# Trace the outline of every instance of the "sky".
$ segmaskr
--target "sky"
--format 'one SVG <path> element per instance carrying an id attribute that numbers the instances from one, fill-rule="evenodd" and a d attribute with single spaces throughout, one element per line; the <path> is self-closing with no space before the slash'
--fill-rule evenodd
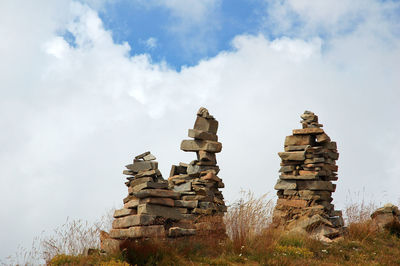
<path id="1" fill-rule="evenodd" d="M 0 260 L 15 251 L 18 245 L 29 246 L 33 238 L 44 230 L 49 231 L 65 222 L 67 218 L 95 221 L 111 208 L 120 208 L 127 192 L 122 171 L 134 156 L 148 150 L 156 156 L 164 178 L 168 177 L 171 165 L 196 159 L 193 154 L 180 151 L 180 141 L 187 138 L 187 129 L 192 128 L 197 110 L 203 105 L 220 121 L 219 136 L 224 148 L 217 158 L 225 185 L 223 193 L 228 203 L 238 199 L 240 190 L 251 190 L 257 195 L 268 193 L 273 197 L 280 161 L 277 153 L 283 150 L 284 139 L 295 128 L 300 128 L 300 116 L 306 109 L 315 112 L 330 138 L 337 142 L 340 155 L 337 188 L 333 196 L 336 209 L 343 209 L 349 202 L 363 199 L 381 204 L 389 202 L 400 203 L 400 103 L 400 1 L 356 0 L 133 0 L 99 1 L 45 0 L 29 1 L 0 1 L 0 127 L 2 131 L 0 135 L 0 202 Z"/>

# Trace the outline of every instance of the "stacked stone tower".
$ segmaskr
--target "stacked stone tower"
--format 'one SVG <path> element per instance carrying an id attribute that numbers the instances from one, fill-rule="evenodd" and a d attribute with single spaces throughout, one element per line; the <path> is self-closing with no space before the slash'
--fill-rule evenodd
<path id="1" fill-rule="evenodd" d="M 128 196 L 123 200 L 125 208 L 115 211 L 114 215 L 113 228 L 110 232 L 110 237 L 114 239 L 130 239 L 146 237 L 165 237 L 172 224 L 184 218 L 175 206 L 175 200 L 179 198 L 180 194 L 168 189 L 168 182 L 164 180 L 158 168 L 158 163 L 154 160 L 156 159 L 149 151 L 135 157 L 132 164 L 126 165 L 127 170 L 123 170 L 123 174 L 128 175 L 126 184 L 128 187 Z"/>
<path id="2" fill-rule="evenodd" d="M 177 204 L 183 208 L 188 209 L 185 212 L 187 218 L 196 219 L 200 216 L 226 213 L 226 208 L 221 191 L 218 189 L 225 187 L 222 181 L 217 175 L 219 172 L 215 154 L 221 151 L 222 145 L 218 140 L 217 132 L 218 128 L 218 121 L 209 113 L 207 109 L 202 107 L 198 111 L 196 120 L 193 129 L 189 129 L 188 136 L 195 140 L 183 140 L 181 144 L 181 150 L 188 152 L 196 152 L 197 159 L 188 164 L 180 163 L 178 166 L 173 164 L 169 179 L 170 188 L 174 191 L 181 193 L 181 197 Z"/>
<path id="3" fill-rule="evenodd" d="M 275 187 L 277 191 L 278 199 L 273 218 L 274 225 L 285 230 L 304 232 L 310 233 L 321 240 L 330 241 L 341 235 L 343 224 L 342 214 L 341 211 L 335 211 L 332 202 L 332 194 L 337 186 L 331 182 L 338 180 L 337 173 L 338 168 L 335 161 L 339 158 L 336 142 L 331 141 L 330 137 L 322 130 L 323 125 L 318 123 L 318 116 L 309 111 L 305 111 L 301 116 L 302 129 L 294 129 L 292 135 L 286 137 L 284 145 L 284 152 L 279 153 L 281 160 L 280 176 Z"/>

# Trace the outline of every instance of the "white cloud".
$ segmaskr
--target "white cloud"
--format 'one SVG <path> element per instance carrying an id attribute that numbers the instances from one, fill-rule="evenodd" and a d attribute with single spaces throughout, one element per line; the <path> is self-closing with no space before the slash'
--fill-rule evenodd
<path id="1" fill-rule="evenodd" d="M 276 153 L 282 150 L 283 138 L 297 127 L 300 113 L 307 108 L 317 113 L 327 132 L 338 143 L 340 155 L 338 188 L 334 198 L 339 207 L 343 207 L 348 190 L 360 190 L 365 187 L 367 194 L 378 195 L 384 190 L 388 200 L 397 199 L 398 173 L 398 153 L 391 147 L 399 147 L 400 126 L 397 121 L 400 78 L 399 73 L 400 39 L 385 27 L 384 36 L 375 34 L 375 24 L 366 21 L 352 34 L 334 36 L 327 42 L 318 37 L 284 37 L 271 41 L 261 35 L 238 35 L 232 42 L 235 51 L 221 53 L 192 67 L 185 67 L 179 72 L 169 68 L 166 62 L 155 64 L 148 55 L 129 56 L 129 44 L 114 44 L 110 32 L 105 31 L 96 12 L 84 5 L 72 2 L 66 23 L 54 21 L 53 17 L 59 14 L 60 6 L 55 5 L 44 15 L 31 18 L 22 14 L 33 12 L 14 6 L 0 6 L 4 13 L 17 13 L 21 16 L 1 17 L 0 32 L 10 31 L 8 27 L 19 29 L 6 41 L 13 45 L 1 47 L 0 56 L 8 64 L 0 66 L 0 114 L 0 125 L 3 131 L 0 137 L 0 161 L 1 169 L 0 186 L 7 188 L 0 197 L 3 204 L 0 210 L 3 229 L 0 233 L 0 239 L 7 242 L 7 248 L 2 250 L 2 256 L 8 255 L 20 240 L 28 244 L 32 237 L 44 229 L 53 228 L 63 222 L 67 216 L 93 220 L 101 215 L 106 208 L 120 204 L 126 192 L 120 172 L 134 155 L 149 149 L 157 156 L 162 171 L 166 176 L 172 163 L 191 161 L 195 156 L 179 151 L 179 141 L 185 137 L 187 128 L 191 127 L 198 107 L 205 105 L 220 122 L 220 138 L 224 147 L 218 159 L 225 185 L 224 195 L 229 201 L 234 200 L 240 188 L 250 189 L 258 193 L 272 191 L 278 175 L 279 159 Z M 71 46 L 54 33 L 62 25 L 75 36 L 76 47 Z M 380 16 L 380 8 L 370 14 L 382 25 L 395 28 L 395 24 Z M 28 27 L 33 28 L 44 26 L 38 34 L 29 34 Z"/>
<path id="2" fill-rule="evenodd" d="M 145 42 L 146 46 L 150 49 L 155 49 L 153 48 L 157 47 L 157 39 L 153 37 L 148 38 Z"/>

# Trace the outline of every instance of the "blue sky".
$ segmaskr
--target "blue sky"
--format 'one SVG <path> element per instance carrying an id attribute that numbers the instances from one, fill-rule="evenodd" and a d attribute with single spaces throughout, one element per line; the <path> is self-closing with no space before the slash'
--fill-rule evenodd
<path id="1" fill-rule="evenodd" d="M 161 6 L 148 6 L 125 0 L 115 2 L 106 2 L 104 7 L 99 11 L 99 15 L 103 22 L 106 29 L 112 31 L 113 40 L 117 43 L 128 42 L 131 47 L 131 55 L 146 53 L 150 55 L 154 61 L 165 61 L 171 66 L 177 69 L 184 65 L 189 66 L 195 65 L 199 61 L 204 58 L 212 57 L 222 50 L 228 50 L 232 49 L 231 42 L 234 37 L 239 34 L 255 34 L 260 32 L 263 11 L 267 5 L 260 0 L 241 1 L 241 0 L 219 1 L 207 14 L 204 23 L 208 29 L 203 33 L 199 33 L 199 27 L 205 26 L 201 22 L 200 25 L 189 25 L 183 30 L 173 31 L 169 28 L 179 24 L 185 24 L 187 21 L 173 15 L 169 8 Z M 202 44 L 202 49 L 185 49 L 185 40 L 192 39 L 196 36 Z M 145 42 L 150 38 L 156 38 L 156 47 L 149 47 Z"/>
<path id="2" fill-rule="evenodd" d="M 329 136 L 338 143 L 340 156 L 337 189 L 333 196 L 336 208 L 343 209 L 350 201 L 348 195 L 361 192 L 379 205 L 388 202 L 399 203 L 400 157 L 400 126 L 398 122 L 400 91 L 400 1 L 360 0 L 128 0 L 34 0 L 0 1 L 0 57 L 3 61 L 0 65 L 0 187 L 7 188 L 0 195 L 0 218 L 2 222 L 0 259 L 14 252 L 19 243 L 28 248 L 33 238 L 43 230 L 50 230 L 65 222 L 66 217 L 95 221 L 108 209 L 121 207 L 126 191 L 121 171 L 134 155 L 150 150 L 158 159 L 161 172 L 167 177 L 172 164 L 193 161 L 193 155 L 180 151 L 179 146 L 193 123 L 198 108 L 204 105 L 219 121 L 219 136 L 224 148 L 217 156 L 225 186 L 223 193 L 228 203 L 236 200 L 240 190 L 252 190 L 257 196 L 266 193 L 274 197 L 273 188 L 278 177 L 279 156 L 284 139 L 295 128 L 299 127 L 299 115 L 308 109 L 316 113 Z"/>

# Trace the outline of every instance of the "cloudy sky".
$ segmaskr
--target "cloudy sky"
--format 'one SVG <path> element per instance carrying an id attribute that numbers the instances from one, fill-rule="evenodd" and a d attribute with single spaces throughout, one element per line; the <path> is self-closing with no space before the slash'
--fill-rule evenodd
<path id="1" fill-rule="evenodd" d="M 337 209 L 343 208 L 349 200 L 349 193 L 355 201 L 358 194 L 378 203 L 399 202 L 400 194 L 400 2 L 392 0 L 141 0 L 94 1 L 48 0 L 28 1 L 0 1 L 0 129 L 0 202 L 0 259 L 12 253 L 19 243 L 28 247 L 33 237 L 64 223 L 67 217 L 95 221 L 111 207 L 120 207 L 127 192 L 121 172 L 136 154 L 151 150 L 156 156 L 164 176 L 168 177 L 171 164 L 191 161 L 196 156 L 179 150 L 179 144 L 193 125 L 197 109 L 204 105 L 220 122 L 219 136 L 224 149 L 217 157 L 226 187 L 223 193 L 229 202 L 235 201 L 241 189 L 250 190 L 258 195 L 268 192 L 274 194 L 273 187 L 278 177 L 279 159 L 277 152 L 282 151 L 285 136 L 290 135 L 293 128 L 299 128 L 299 115 L 305 110 L 312 110 L 318 115 L 327 133 L 339 143 L 339 179 L 334 199 Z"/>

